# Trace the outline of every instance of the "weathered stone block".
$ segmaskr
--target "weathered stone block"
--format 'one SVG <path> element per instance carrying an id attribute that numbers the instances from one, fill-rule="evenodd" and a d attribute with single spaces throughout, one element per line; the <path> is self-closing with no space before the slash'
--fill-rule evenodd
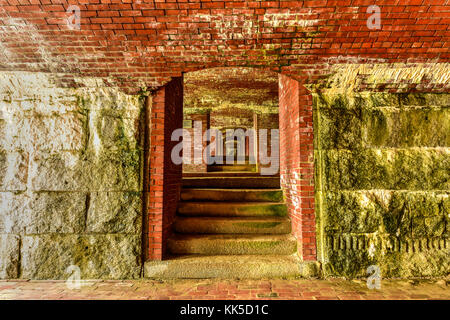
<path id="1" fill-rule="evenodd" d="M 126 150 L 125 148 L 117 151 L 106 151 L 100 154 L 91 162 L 93 166 L 90 172 L 88 172 L 91 185 L 90 190 L 97 191 L 138 191 L 142 190 L 141 168 L 141 160 L 143 157 L 143 151 L 138 149 Z"/>
<path id="2" fill-rule="evenodd" d="M 28 155 L 24 153 L 14 152 L 8 153 L 0 151 L 0 191 L 18 191 L 25 190 L 26 188 L 28 172 Z"/>
<path id="3" fill-rule="evenodd" d="M 323 159 L 325 186 L 327 190 L 361 189 L 426 190 L 446 190 L 450 188 L 450 151 L 446 149 L 418 149 L 366 149 L 344 150 L 328 150 L 323 152 Z"/>
<path id="4" fill-rule="evenodd" d="M 385 232 L 399 236 L 432 237 L 444 237 L 450 235 L 446 227 L 449 219 L 447 213 L 450 207 L 449 193 L 442 192 L 421 191 L 417 192 L 380 190 L 362 190 L 356 191 L 327 192 L 325 196 L 324 221 L 326 232 L 339 233 L 364 233 Z"/>
<path id="5" fill-rule="evenodd" d="M 85 115 L 78 113 L 69 113 L 64 115 L 49 117 L 33 117 L 30 122 L 31 134 L 30 136 L 33 140 L 33 145 L 36 150 L 61 151 L 62 150 L 81 150 L 85 148 L 86 134 L 86 123 L 87 119 Z"/>
<path id="6" fill-rule="evenodd" d="M 355 100 L 357 101 L 357 105 L 363 108 L 369 108 L 388 107 L 399 106 L 399 95 L 385 92 L 364 92 L 355 96 Z"/>
<path id="7" fill-rule="evenodd" d="M 392 192 L 383 212 L 383 230 L 388 233 L 399 236 L 428 237 L 444 237 L 450 235 L 450 231 L 446 227 L 450 218 L 448 214 L 450 207 L 450 200 L 448 192 L 417 192 L 399 191 L 397 192 Z"/>
<path id="8" fill-rule="evenodd" d="M 32 160 L 30 173 L 33 189 L 37 191 L 137 191 L 141 190 L 141 169 L 140 165 L 141 157 L 141 151 L 137 150 L 121 150 L 116 152 L 86 153 L 63 152 L 50 154 L 44 152 L 36 153 Z"/>
<path id="9" fill-rule="evenodd" d="M 33 96 L 28 99 L 22 99 L 25 97 L 22 91 L 22 95 L 17 97 L 19 100 L 13 100 L 8 109 L 8 113 L 14 115 L 14 117 L 25 117 L 29 118 L 34 116 L 49 117 L 59 116 L 81 111 L 75 98 L 70 95 L 70 91 L 62 89 L 53 92 L 42 92 L 42 94 Z"/>
<path id="10" fill-rule="evenodd" d="M 25 193 L 21 192 L 16 193 L 12 192 L 0 192 L 0 233 L 24 233 L 26 226 L 30 224 L 29 217 L 30 219 L 30 199 Z"/>
<path id="11" fill-rule="evenodd" d="M 448 276 L 450 272 L 450 248 L 440 250 L 430 250 L 419 252 L 390 252 L 385 254 L 379 264 L 382 277 L 389 278 L 397 277 L 404 278 L 442 277 Z"/>
<path id="12" fill-rule="evenodd" d="M 363 131 L 362 138 L 366 147 L 443 147 L 450 146 L 450 109 L 412 108 L 405 109 L 379 108 L 363 112 Z"/>
<path id="13" fill-rule="evenodd" d="M 448 259 L 450 252 L 450 242 L 444 238 L 418 238 L 414 239 L 408 238 L 387 236 L 380 234 L 364 234 L 355 236 L 351 234 L 343 234 L 339 235 L 328 236 L 328 244 L 326 247 L 326 257 L 324 265 L 324 269 L 325 275 L 342 276 L 352 278 L 370 276 L 367 272 L 367 268 L 372 265 L 380 268 L 381 278 L 402 277 L 400 278 L 437 277 L 446 276 L 450 271 L 450 260 Z"/>
<path id="14" fill-rule="evenodd" d="M 94 192 L 90 194 L 90 198 L 87 222 L 87 232 L 98 233 L 123 233 L 140 234 L 142 222 L 141 210 L 142 212 L 142 194 L 139 192 Z"/>
<path id="15" fill-rule="evenodd" d="M 141 118 L 144 102 L 141 97 L 128 95 L 115 88 L 106 87 L 95 79 L 83 80 L 86 88 L 58 88 L 51 77 L 41 74 L 9 75 L 0 84 L 0 93 L 7 101 L 0 101 L 0 233 L 14 233 L 26 237 L 20 246 L 18 236 L 8 235 L 1 237 L 0 258 L 0 277 L 17 277 L 20 260 L 24 278 L 67 279 L 66 268 L 73 263 L 81 268 L 83 278 L 107 278 L 114 279 L 139 277 L 141 253 L 141 178 L 142 140 L 140 136 Z M 19 259 L 20 249 L 24 259 Z"/>
<path id="16" fill-rule="evenodd" d="M 353 149 L 360 146 L 373 147 L 444 147 L 450 145 L 450 108 L 425 105 L 429 98 L 425 97 L 412 97 L 408 95 L 404 97 L 400 95 L 373 94 L 368 97 L 359 96 L 351 97 L 336 96 L 332 97 L 317 96 L 315 100 L 316 104 L 315 111 L 316 115 L 315 122 L 317 137 L 319 144 L 316 148 L 326 149 L 335 148 Z M 409 103 L 413 103 L 418 99 L 417 105 L 406 107 L 402 106 L 402 98 Z"/>
<path id="17" fill-rule="evenodd" d="M 86 194 L 77 192 L 41 192 L 34 193 L 30 201 L 29 209 L 27 213 L 28 219 L 25 232 L 28 234 L 55 233 L 80 233 L 84 232 L 86 215 Z"/>
<path id="18" fill-rule="evenodd" d="M 382 244 L 378 236 L 371 234 L 365 235 L 341 234 L 339 235 L 327 235 L 327 239 L 325 248 L 326 252 L 325 260 L 323 265 L 323 269 L 325 276 L 343 276 L 351 278 L 362 277 L 367 277 L 366 269 L 371 265 L 376 265 L 379 263 L 382 252 Z"/>
<path id="19" fill-rule="evenodd" d="M 6 128 L 7 122 L 3 118 L 5 117 L 5 113 L 4 111 L 0 109 L 0 135 L 2 140 L 5 139 L 6 133 L 7 135 Z M 1 143 L 0 144 L 0 148 L 3 149 L 5 148 L 1 147 L 2 146 L 3 142 Z"/>
<path id="20" fill-rule="evenodd" d="M 403 106 L 435 106 L 450 107 L 450 93 L 402 93 L 398 95 L 399 103 Z"/>
<path id="21" fill-rule="evenodd" d="M 450 190 L 450 148 L 438 149 L 408 149 L 400 150 L 391 153 L 394 159 L 392 169 L 393 185 L 392 189 L 413 190 Z M 390 153 L 386 152 L 386 159 L 389 159 Z"/>
<path id="22" fill-rule="evenodd" d="M 139 148 L 139 119 L 130 119 L 108 116 L 97 117 L 97 131 L 102 147 L 108 150 L 118 150 L 122 149 L 129 150 Z"/>
<path id="23" fill-rule="evenodd" d="M 318 111 L 319 113 L 318 125 L 316 125 L 316 131 L 319 130 L 318 136 L 320 149 L 325 149 L 338 148 L 351 149 L 362 144 L 362 134 L 361 136 L 362 120 L 361 109 L 354 108 L 350 109 L 342 108 L 323 108 Z"/>
<path id="24" fill-rule="evenodd" d="M 92 112 L 99 112 L 100 115 L 131 119 L 135 119 L 139 118 L 145 101 L 140 96 L 134 95 L 128 95 L 115 88 L 97 87 L 98 88 L 92 87 L 90 88 L 80 88 L 75 92 L 74 96 L 77 100 L 78 107 L 84 110 L 88 110 Z"/>
<path id="25" fill-rule="evenodd" d="M 417 107 L 429 107 L 433 106 L 442 107 L 450 107 L 450 94 L 446 93 L 420 93 L 416 92 L 410 93 L 398 93 L 380 92 L 367 91 L 355 93 L 353 97 L 347 97 L 347 101 L 352 102 L 353 98 L 356 106 L 364 108 L 395 107 L 406 107 L 410 106 Z M 326 99 L 322 99 L 322 101 L 334 101 L 329 97 Z M 334 104 L 330 103 L 328 104 L 331 106 Z"/>
<path id="26" fill-rule="evenodd" d="M 0 279 L 14 279 L 18 277 L 18 274 L 20 255 L 19 249 L 20 245 L 20 240 L 19 236 L 8 234 L 0 234 Z"/>
<path id="27" fill-rule="evenodd" d="M 326 192 L 325 197 L 326 208 L 324 215 L 325 230 L 328 232 L 361 233 L 368 233 L 375 232 L 381 227 L 382 221 L 383 208 L 376 200 L 377 195 L 371 192 Z"/>
<path id="28" fill-rule="evenodd" d="M 84 193 L 70 192 L 52 192 L 24 193 L 0 192 L 0 232 L 9 233 L 31 234 L 48 233 L 79 233 L 84 232 L 86 211 L 85 208 L 86 196 Z"/>
<path id="29" fill-rule="evenodd" d="M 21 249 L 22 257 L 22 277 L 34 279 L 66 279 L 70 276 L 66 271 L 69 266 L 74 265 L 81 269 L 81 279 L 137 279 L 140 274 L 140 258 L 141 250 L 140 235 L 70 235 L 50 234 L 43 235 L 24 236 Z"/>
<path id="30" fill-rule="evenodd" d="M 4 122 L 3 128 L 0 127 L 3 131 L 0 137 L 0 148 L 11 151 L 16 150 L 25 150 L 29 151 L 36 150 L 56 151 L 69 150 L 80 150 L 85 148 L 86 134 L 86 123 L 87 119 L 85 115 L 72 112 L 64 114 L 56 114 L 52 116 L 39 116 L 23 117 L 17 116 Z"/>
<path id="31" fill-rule="evenodd" d="M 55 153 L 39 152 L 35 153 L 32 158 L 30 168 L 31 181 L 33 190 L 38 191 L 85 191 L 89 189 L 89 173 L 92 169 L 93 165 L 86 158 L 83 154 L 74 152 L 65 152 Z"/>

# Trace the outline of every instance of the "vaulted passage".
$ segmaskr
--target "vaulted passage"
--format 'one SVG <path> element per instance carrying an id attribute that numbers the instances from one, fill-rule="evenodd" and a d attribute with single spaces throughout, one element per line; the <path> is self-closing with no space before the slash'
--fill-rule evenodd
<path id="1" fill-rule="evenodd" d="M 365 0 L 339 1 L 118 1 L 21 1 L 0 1 L 0 279 L 67 279 L 69 270 L 80 270 L 83 279 L 135 279 L 145 277 L 193 277 L 193 270 L 204 270 L 204 276 L 233 276 L 290 275 L 297 272 L 354 278 L 367 276 L 367 269 L 377 266 L 383 277 L 444 277 L 450 273 L 450 69 L 448 43 L 448 0 L 434 0 L 369 3 Z M 219 134 L 225 138 L 229 129 L 237 135 L 229 141 L 217 141 Z M 261 143 L 259 129 L 267 129 L 267 144 Z M 270 162 L 259 156 L 265 147 Z M 278 148 L 273 148 L 272 137 L 278 137 Z M 293 258 L 299 268 L 291 273 Z M 212 143 L 216 147 L 203 154 Z"/>
<path id="2" fill-rule="evenodd" d="M 182 178 L 180 188 L 180 195 L 175 209 L 174 201 L 163 203 L 163 216 L 171 217 L 164 230 L 162 246 L 163 250 L 162 261 L 147 261 L 146 266 L 146 276 L 158 278 L 209 278 L 213 277 L 234 278 L 298 277 L 302 274 L 302 260 L 298 251 L 301 238 L 294 237 L 288 205 L 280 181 L 279 109 L 278 102 L 278 75 L 271 72 L 248 68 L 219 68 L 187 74 L 184 78 L 183 130 L 178 134 L 172 134 L 172 141 L 182 137 L 182 141 L 171 150 L 171 160 L 182 165 Z"/>

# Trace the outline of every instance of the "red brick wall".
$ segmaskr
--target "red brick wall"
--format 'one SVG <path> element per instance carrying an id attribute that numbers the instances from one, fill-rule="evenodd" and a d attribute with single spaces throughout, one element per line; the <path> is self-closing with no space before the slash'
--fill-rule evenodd
<path id="1" fill-rule="evenodd" d="M 445 62 L 450 58 L 448 34 L 450 12 L 447 0 L 325 0 L 303 1 L 219 1 L 201 0 L 185 1 L 143 0 L 139 2 L 127 0 L 91 1 L 73 0 L 69 4 L 77 4 L 81 11 L 81 30 L 70 30 L 66 22 L 71 13 L 65 13 L 69 5 L 67 1 L 34 0 L 30 1 L 0 0 L 0 36 L 3 50 L 0 54 L 0 70 L 19 70 L 42 71 L 59 72 L 85 76 L 97 76 L 132 91 L 138 91 L 142 84 L 155 88 L 184 72 L 218 66 L 250 66 L 269 67 L 275 71 L 296 75 L 309 74 L 313 81 L 317 72 L 326 75 L 328 66 L 339 61 L 346 62 L 378 61 L 383 63 L 428 61 Z M 381 8 L 381 29 L 368 29 L 366 24 L 369 15 L 366 8 L 375 4 Z M 74 85 L 71 76 L 64 75 L 60 80 Z"/>
<path id="2" fill-rule="evenodd" d="M 304 260 L 316 260 L 316 243 L 314 201 L 314 170 L 313 137 L 312 97 L 301 83 L 284 75 L 279 76 L 279 106 L 280 148 L 280 169 L 281 183 L 284 190 L 290 218 L 292 222 L 293 234 L 297 238 L 299 246 L 299 253 Z"/>
<path id="3" fill-rule="evenodd" d="M 171 141 L 171 135 L 174 129 L 182 128 L 183 92 L 183 81 L 181 77 L 174 79 L 153 93 L 150 126 L 150 139 L 149 165 L 149 196 L 147 200 L 148 248 L 148 259 L 153 260 L 159 260 L 164 258 L 166 240 L 170 235 L 172 223 L 176 213 L 176 209 L 179 198 L 181 183 L 182 165 L 175 165 L 171 159 L 171 154 L 172 148 L 179 142 L 175 141 Z"/>

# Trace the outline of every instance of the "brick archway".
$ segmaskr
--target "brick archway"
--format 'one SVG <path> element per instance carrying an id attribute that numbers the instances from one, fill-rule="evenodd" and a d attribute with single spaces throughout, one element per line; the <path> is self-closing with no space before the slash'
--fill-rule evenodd
<path id="1" fill-rule="evenodd" d="M 314 169 L 312 96 L 300 81 L 294 79 L 287 75 L 279 74 L 279 117 L 280 139 L 280 170 L 281 186 L 284 191 L 288 212 L 292 222 L 292 232 L 298 242 L 298 252 L 303 261 L 311 261 L 316 260 L 316 234 L 314 200 Z M 166 241 L 170 235 L 172 223 L 175 217 L 181 186 L 182 166 L 173 164 L 170 159 L 171 150 L 177 142 L 172 142 L 170 137 L 173 130 L 182 127 L 183 102 L 183 77 L 176 77 L 169 82 L 152 93 L 150 110 L 148 119 L 150 148 L 146 150 L 145 161 L 148 165 L 145 173 L 146 207 L 144 226 L 144 251 L 146 260 L 163 260 L 166 255 Z"/>

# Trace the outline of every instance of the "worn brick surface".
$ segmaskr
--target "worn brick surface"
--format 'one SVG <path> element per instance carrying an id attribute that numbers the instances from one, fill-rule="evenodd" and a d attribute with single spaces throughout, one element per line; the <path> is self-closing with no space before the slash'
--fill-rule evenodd
<path id="1" fill-rule="evenodd" d="M 269 299 L 280 300 L 322 300 L 326 299 L 343 300 L 385 300 L 450 299 L 450 290 L 445 280 L 432 281 L 428 280 L 415 281 L 395 280 L 382 280 L 380 290 L 367 288 L 365 280 L 357 280 L 349 281 L 341 279 L 317 280 L 263 280 L 259 281 L 205 280 L 149 281 L 84 281 L 80 289 L 69 289 L 64 281 L 0 281 L 0 299 L 105 299 L 145 299 L 174 300 L 178 299 L 189 300 L 214 299 L 258 299 L 265 300 Z"/>
<path id="2" fill-rule="evenodd" d="M 279 110 L 280 132 L 280 171 L 281 185 L 284 190 L 293 232 L 297 239 L 301 240 L 299 244 L 299 254 L 306 260 L 316 260 L 316 247 L 314 205 L 314 170 L 313 135 L 312 97 L 301 82 L 280 74 L 279 83 Z"/>
<path id="3" fill-rule="evenodd" d="M 450 15 L 448 0 L 431 0 L 415 1 L 401 0 L 376 2 L 381 12 L 381 29 L 371 29 L 367 28 L 367 20 L 371 14 L 366 11 L 375 1 L 357 0 L 289 1 L 216 1 L 206 0 L 184 1 L 160 1 L 146 0 L 135 2 L 122 0 L 100 1 L 46 1 L 13 1 L 1 0 L 0 5 L 0 37 L 2 41 L 0 69 L 62 72 L 101 77 L 111 77 L 112 81 L 137 92 L 140 84 L 156 87 L 184 72 L 217 66 L 265 66 L 284 73 L 316 75 L 312 71 L 326 69 L 328 65 L 342 61 L 376 61 L 381 62 L 448 61 L 448 27 Z M 80 30 L 71 30 L 66 21 L 74 12 L 66 12 L 70 5 L 78 5 L 81 13 Z M 63 77 L 63 81 L 71 82 L 71 77 Z"/>
<path id="4" fill-rule="evenodd" d="M 149 176 L 149 193 L 147 201 L 148 205 L 146 223 L 148 223 L 147 246 L 147 258 L 154 260 L 161 260 L 165 252 L 166 239 L 170 235 L 172 222 L 175 216 L 176 208 L 179 198 L 179 194 L 181 186 L 181 174 L 182 166 L 174 164 L 171 160 L 171 150 L 177 142 L 171 141 L 171 135 L 174 130 L 182 127 L 183 79 L 180 77 L 173 80 L 158 90 L 153 94 L 151 114 L 150 143 L 150 149 L 147 155 L 150 166 L 148 174 Z"/>

